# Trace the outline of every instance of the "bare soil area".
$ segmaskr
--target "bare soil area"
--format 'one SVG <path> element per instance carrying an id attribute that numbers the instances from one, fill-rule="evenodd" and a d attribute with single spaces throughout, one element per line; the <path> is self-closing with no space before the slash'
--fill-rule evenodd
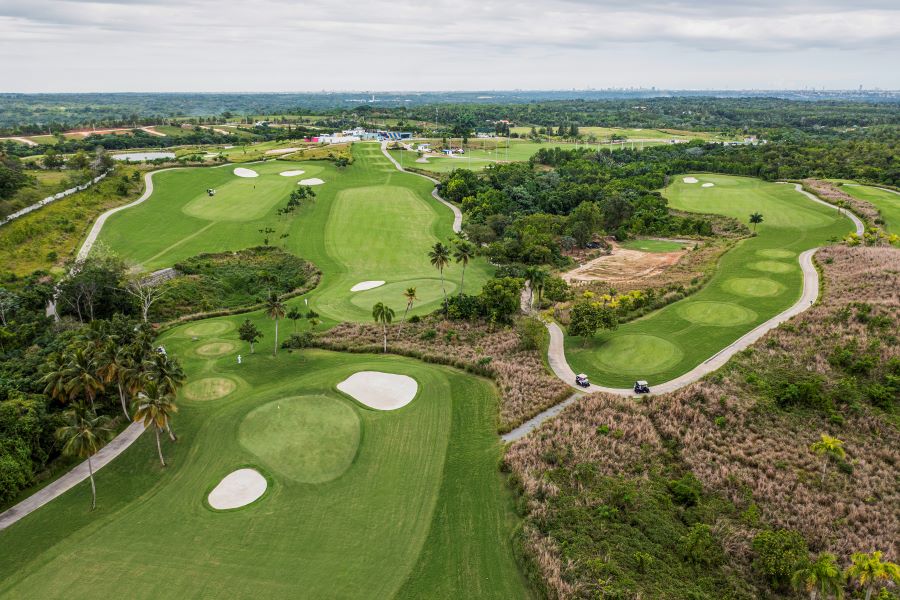
<path id="1" fill-rule="evenodd" d="M 563 279 L 570 283 L 577 282 L 603 281 L 610 283 L 619 283 L 645 279 L 656 276 L 677 263 L 686 254 L 685 250 L 661 253 L 655 252 L 644 252 L 624 248 L 611 241 L 612 249 L 611 254 L 598 257 L 562 275 Z"/>

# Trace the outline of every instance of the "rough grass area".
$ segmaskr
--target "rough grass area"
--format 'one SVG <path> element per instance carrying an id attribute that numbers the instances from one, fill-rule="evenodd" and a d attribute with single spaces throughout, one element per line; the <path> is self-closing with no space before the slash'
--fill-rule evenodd
<path id="1" fill-rule="evenodd" d="M 275 247 L 260 246 L 238 251 L 199 255 L 178 263 L 173 267 L 180 275 L 164 283 L 166 292 L 152 307 L 150 315 L 154 321 L 169 321 L 188 315 L 215 310 L 226 310 L 256 304 L 264 301 L 269 293 L 274 292 L 283 295 L 305 287 L 317 274 L 315 265 Z"/>
<path id="2" fill-rule="evenodd" d="M 515 330 L 507 328 L 491 328 L 486 325 L 461 321 L 453 322 L 429 318 L 416 323 L 396 324 L 388 328 L 388 351 L 437 363 L 448 364 L 496 379 L 501 395 L 498 426 L 501 432 L 509 431 L 540 411 L 557 403 L 572 393 L 569 387 L 547 372 L 542 361 L 541 349 L 524 350 L 519 334 Z M 380 352 L 382 348 L 382 329 L 374 325 L 344 323 L 322 334 L 315 342 L 325 347 L 342 350 Z"/>
<path id="3" fill-rule="evenodd" d="M 830 247 L 817 254 L 825 280 L 823 301 L 774 331 L 711 376 L 676 393 L 637 402 L 599 394 L 582 399 L 532 435 L 512 445 L 505 460 L 521 485 L 526 521 L 524 541 L 534 569 L 555 597 L 764 597 L 770 594 L 753 568 L 752 537 L 768 527 L 798 530 L 814 552 L 833 551 L 845 567 L 852 552 L 882 550 L 888 560 L 898 561 L 900 533 L 900 431 L 896 417 L 900 392 L 900 346 L 897 339 L 900 278 L 895 249 Z M 826 463 L 809 448 L 824 433 L 843 440 L 847 459 Z M 709 537 L 699 531 L 709 525 Z"/>
<path id="4" fill-rule="evenodd" d="M 871 204 L 878 210 L 880 223 L 876 219 L 876 223 L 882 225 L 887 232 L 900 235 L 900 192 L 893 190 L 863 185 L 845 184 L 839 189 L 855 198 L 859 202 Z"/>
<path id="5" fill-rule="evenodd" d="M 50 269 L 61 266 L 65 260 L 72 257 L 97 216 L 109 209 L 135 200 L 143 191 L 143 177 L 136 182 L 131 177 L 140 168 L 132 166 L 117 165 L 114 172 L 97 184 L 83 191 L 57 201 L 22 217 L 0 228 L 0 271 L 22 276 L 39 269 Z M 121 181 L 127 181 L 124 195 L 119 188 Z M 41 199 L 50 194 L 38 194 Z"/>

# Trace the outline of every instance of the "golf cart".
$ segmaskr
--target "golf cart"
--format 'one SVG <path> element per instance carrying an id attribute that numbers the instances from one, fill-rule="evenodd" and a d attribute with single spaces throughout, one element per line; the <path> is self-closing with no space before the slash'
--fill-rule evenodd
<path id="1" fill-rule="evenodd" d="M 646 394 L 650 392 L 650 389 L 647 381 L 639 380 L 635 382 L 633 389 L 635 393 L 642 394 Z"/>
<path id="2" fill-rule="evenodd" d="M 216 190 L 211 188 L 208 188 L 207 191 L 208 196 L 211 196 L 209 197 L 215 196 L 216 192 Z"/>
<path id="3" fill-rule="evenodd" d="M 575 382 L 578 386 L 586 388 L 590 386 L 590 383 L 588 379 L 587 375 L 583 373 L 576 375 Z"/>

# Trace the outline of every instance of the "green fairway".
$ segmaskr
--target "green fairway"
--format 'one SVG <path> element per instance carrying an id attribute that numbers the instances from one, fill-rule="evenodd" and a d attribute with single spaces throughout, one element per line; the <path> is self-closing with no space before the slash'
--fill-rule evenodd
<path id="1" fill-rule="evenodd" d="M 878 209 L 884 222 L 884 229 L 890 233 L 900 234 L 900 193 L 889 191 L 872 186 L 849 184 L 844 184 L 840 189 L 853 197 L 870 203 Z"/>
<path id="2" fill-rule="evenodd" d="M 669 240 L 641 239 L 634 240 L 629 240 L 620 244 L 624 248 L 646 252 L 654 252 L 661 253 L 679 251 L 690 245 L 688 243 Z"/>
<path id="3" fill-rule="evenodd" d="M 652 384 L 667 381 L 690 370 L 756 326 L 792 305 L 801 294 L 802 278 L 797 258 L 802 251 L 826 243 L 831 237 L 842 237 L 852 230 L 851 222 L 833 210 L 809 200 L 789 186 L 747 178 L 719 175 L 695 175 L 698 183 L 685 183 L 680 176 L 664 192 L 673 208 L 693 212 L 722 214 L 747 222 L 750 213 L 761 212 L 764 218 L 756 236 L 741 242 L 722 257 L 715 275 L 702 290 L 645 317 L 620 326 L 617 330 L 602 332 L 592 339 L 566 337 L 566 356 L 575 371 L 588 373 L 595 384 L 621 387 L 645 378 Z M 702 183 L 714 183 L 712 187 L 702 187 Z"/>
<path id="4" fill-rule="evenodd" d="M 267 343 L 251 356 L 244 344 L 217 358 L 200 358 L 198 349 L 211 343 L 238 342 L 233 327 L 244 315 L 184 326 L 164 334 L 159 342 L 182 360 L 190 381 L 180 395 L 180 411 L 173 425 L 180 440 L 162 443 L 170 466 L 160 468 L 152 434 L 146 434 L 97 475 L 98 508 L 89 512 L 89 483 L 85 482 L 0 534 L 0 597 L 7 598 L 330 598 L 530 598 L 530 594 L 514 560 L 511 540 L 514 523 L 511 498 L 497 469 L 502 450 L 496 434 L 497 396 L 490 382 L 456 371 L 403 358 L 307 351 L 272 355 Z M 336 391 L 336 384 L 363 369 L 404 374 L 416 379 L 420 392 L 409 405 L 394 411 L 373 411 Z M 237 509 L 217 512 L 206 505 L 206 495 L 227 474 L 248 466 L 265 475 L 269 488 L 258 501 Z M 256 313 L 249 316 L 265 330 L 264 342 L 273 340 L 273 322 Z M 243 365 L 234 360 L 238 351 L 244 353 Z M 216 392 L 198 399 L 197 392 Z"/>
<path id="5" fill-rule="evenodd" d="M 439 272 L 430 265 L 426 252 L 437 240 L 447 241 L 451 233 L 452 212 L 431 197 L 432 183 L 416 175 L 400 173 L 383 157 L 377 144 L 355 144 L 353 165 L 341 169 L 326 161 L 252 163 L 242 166 L 258 173 L 258 178 L 236 177 L 233 166 L 171 170 L 154 176 L 154 194 L 145 203 L 111 216 L 101 233 L 100 240 L 119 254 L 148 270 L 157 270 L 199 253 L 236 250 L 261 244 L 264 239 L 314 263 L 324 273 L 319 287 L 305 298 L 291 301 L 314 309 L 329 321 L 370 319 L 372 306 L 381 300 L 399 312 L 406 306 L 402 291 L 416 286 L 419 299 L 410 314 L 424 314 L 437 308 L 443 296 Z M 300 179 L 319 178 L 326 182 L 315 187 L 317 198 L 289 216 L 276 215 Z M 482 258 L 471 262 L 465 274 L 466 292 L 477 293 L 491 270 Z M 445 270 L 447 293 L 457 289 L 462 269 L 455 263 Z M 383 287 L 356 293 L 349 291 L 357 283 L 374 280 L 387 282 Z M 304 174 L 285 178 L 278 173 L 302 169 Z M 206 194 L 208 187 L 216 190 L 216 196 Z M 267 234 L 259 232 L 267 227 L 274 231 Z"/>

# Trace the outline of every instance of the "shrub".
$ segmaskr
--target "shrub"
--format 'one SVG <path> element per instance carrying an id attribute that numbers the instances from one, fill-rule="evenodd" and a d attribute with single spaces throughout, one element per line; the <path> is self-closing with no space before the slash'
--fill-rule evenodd
<path id="1" fill-rule="evenodd" d="M 520 321 L 518 325 L 518 331 L 522 349 L 527 350 L 537 350 L 542 349 L 548 336 L 547 330 L 543 323 L 538 319 L 533 317 L 528 317 Z"/>
<path id="2" fill-rule="evenodd" d="M 776 587 L 783 587 L 787 585 L 791 576 L 804 561 L 808 560 L 808 549 L 806 541 L 798 532 L 790 530 L 763 531 L 753 539 L 752 548 L 756 555 L 754 566 L 759 573 L 771 584 Z"/>
<path id="3" fill-rule="evenodd" d="M 691 472 L 678 479 L 669 482 L 668 488 L 674 499 L 677 503 L 686 506 L 693 506 L 698 503 L 702 495 L 702 485 Z"/>

